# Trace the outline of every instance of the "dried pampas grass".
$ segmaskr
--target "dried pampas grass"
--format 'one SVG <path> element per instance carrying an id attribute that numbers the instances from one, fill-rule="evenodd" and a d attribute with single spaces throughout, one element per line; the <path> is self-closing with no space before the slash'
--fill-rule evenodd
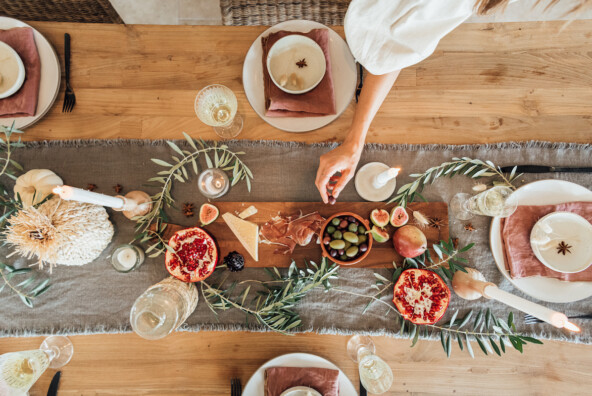
<path id="1" fill-rule="evenodd" d="M 113 237 L 114 229 L 104 208 L 100 206 L 72 201 L 64 201 L 56 197 L 44 203 L 37 208 L 31 207 L 21 210 L 8 220 L 9 224 L 4 234 L 7 243 L 14 247 L 16 253 L 29 259 L 37 259 L 41 269 L 46 264 L 51 268 L 57 264 L 68 265 L 81 265 L 86 264 L 96 259 L 107 246 Z"/>

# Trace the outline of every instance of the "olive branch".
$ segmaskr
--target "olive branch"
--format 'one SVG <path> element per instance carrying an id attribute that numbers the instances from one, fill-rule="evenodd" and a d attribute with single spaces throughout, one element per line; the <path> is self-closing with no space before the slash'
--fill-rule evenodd
<path id="1" fill-rule="evenodd" d="M 475 311 L 470 309 L 462 318 L 458 317 L 458 309 L 446 325 L 428 324 L 419 326 L 404 319 L 394 305 L 381 299 L 386 292 L 391 290 L 404 269 L 415 268 L 423 268 L 441 272 L 450 281 L 457 270 L 467 272 L 463 265 L 468 261 L 458 256 L 473 247 L 473 243 L 458 249 L 451 240 L 440 242 L 432 246 L 439 259 L 435 263 L 431 258 L 428 250 L 420 256 L 413 259 L 405 259 L 402 266 L 398 266 L 394 263 L 394 270 L 390 279 L 378 273 L 373 274 L 378 281 L 370 288 L 377 289 L 376 293 L 368 295 L 338 288 L 333 288 L 334 291 L 369 299 L 362 313 L 366 312 L 374 302 L 387 307 L 386 314 L 394 311 L 396 325 L 400 326 L 399 335 L 404 336 L 412 340 L 411 347 L 415 346 L 420 336 L 427 338 L 438 334 L 445 353 L 450 357 L 452 348 L 452 343 L 455 339 L 462 352 L 466 346 L 466 350 L 474 359 L 474 353 L 471 343 L 471 339 L 477 343 L 482 351 L 486 355 L 495 353 L 500 356 L 506 352 L 507 343 L 522 353 L 525 343 L 543 344 L 540 340 L 517 333 L 513 319 L 514 315 L 510 312 L 506 321 L 497 317 L 491 313 L 490 309 L 477 311 L 474 321 L 470 323 Z"/>
<path id="2" fill-rule="evenodd" d="M 405 207 L 408 203 L 413 202 L 417 196 L 425 201 L 421 193 L 426 185 L 433 183 L 440 177 L 452 177 L 458 174 L 468 176 L 474 179 L 495 176 L 502 180 L 496 184 L 506 185 L 515 190 L 515 186 L 512 183 L 523 174 L 516 174 L 517 167 L 514 167 L 508 177 L 505 176 L 500 167 L 495 165 L 490 161 L 485 161 L 464 157 L 460 158 L 454 157 L 452 160 L 430 168 L 423 173 L 411 174 L 410 177 L 416 180 L 400 187 L 395 196 L 389 202 Z"/>
<path id="3" fill-rule="evenodd" d="M 289 331 L 301 325 L 300 315 L 294 309 L 300 300 L 315 288 L 324 287 L 325 291 L 329 291 L 332 287 L 330 281 L 336 279 L 338 267 L 334 262 L 329 264 L 327 258 L 322 258 L 320 266 L 313 261 L 305 262 L 305 269 L 299 269 L 293 260 L 286 275 L 282 275 L 278 269 L 274 267 L 273 270 L 265 268 L 266 273 L 271 277 L 270 281 L 247 280 L 233 283 L 225 289 L 226 278 L 216 284 L 210 284 L 204 281 L 200 282 L 201 291 L 208 306 L 216 316 L 219 311 L 225 311 L 233 308 L 238 309 L 247 315 L 247 322 L 249 317 L 254 317 L 258 323 L 272 331 L 287 335 L 294 335 Z M 254 287 L 260 286 L 252 298 L 248 297 Z M 242 289 L 237 293 L 233 293 L 237 287 Z"/>
<path id="4" fill-rule="evenodd" d="M 158 172 L 156 176 L 148 179 L 148 183 L 156 183 L 161 190 L 151 197 L 153 207 L 151 211 L 145 215 L 136 217 L 136 235 L 134 239 L 143 243 L 156 241 L 145 250 L 149 257 L 156 257 L 168 250 L 173 251 L 162 237 L 168 218 L 164 208 L 174 207 L 175 202 L 171 194 L 172 185 L 175 180 L 184 184 L 190 177 L 187 168 L 191 167 L 195 175 L 199 174 L 198 158 L 204 157 L 208 168 L 220 168 L 224 171 L 232 171 L 231 186 L 236 185 L 240 180 L 245 180 L 249 193 L 251 190 L 252 172 L 240 158 L 245 152 L 232 152 L 225 143 L 218 146 L 218 142 L 213 142 L 213 145 L 209 145 L 202 139 L 197 140 L 190 137 L 187 133 L 182 132 L 192 151 L 182 149 L 172 141 L 165 141 L 175 153 L 171 158 L 171 162 L 155 158 L 150 159 L 156 164 L 167 169 Z"/>
<path id="5" fill-rule="evenodd" d="M 33 307 L 33 300 L 38 296 L 45 292 L 51 285 L 49 283 L 49 279 L 46 279 L 36 282 L 37 278 L 33 275 L 16 284 L 11 283 L 13 277 L 25 274 L 30 274 L 33 270 L 30 268 L 23 268 L 17 269 L 10 265 L 6 264 L 0 262 L 0 276 L 5 283 L 0 288 L 0 292 L 7 286 L 13 292 L 18 295 L 18 296 L 24 304 L 31 308 Z"/>

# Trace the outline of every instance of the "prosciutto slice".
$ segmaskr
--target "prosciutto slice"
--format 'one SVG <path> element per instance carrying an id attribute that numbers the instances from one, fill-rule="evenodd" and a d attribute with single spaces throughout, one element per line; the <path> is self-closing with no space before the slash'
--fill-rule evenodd
<path id="1" fill-rule="evenodd" d="M 318 212 L 315 212 L 304 215 L 301 213 L 285 216 L 279 215 L 274 217 L 259 228 L 262 239 L 268 243 L 275 244 L 279 246 L 274 252 L 276 254 L 291 254 L 297 245 L 304 246 L 308 245 L 316 234 L 318 238 L 325 220 Z"/>

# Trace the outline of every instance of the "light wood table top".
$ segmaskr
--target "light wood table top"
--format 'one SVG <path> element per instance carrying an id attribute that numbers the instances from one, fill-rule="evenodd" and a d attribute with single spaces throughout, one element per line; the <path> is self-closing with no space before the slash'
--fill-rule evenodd
<path id="1" fill-rule="evenodd" d="M 404 70 L 373 125 L 368 141 L 386 143 L 442 143 L 457 144 L 531 140 L 592 142 L 592 73 L 590 53 L 592 46 L 592 20 L 571 22 L 561 33 L 564 22 L 488 24 L 465 24 L 443 39 L 435 54 L 419 65 Z M 55 23 L 33 23 L 55 45 L 62 58 L 64 31 L 72 35 L 72 81 L 78 101 L 73 113 L 61 114 L 63 92 L 47 117 L 26 131 L 25 139 L 122 138 L 179 138 L 181 130 L 206 139 L 216 138 L 212 130 L 198 121 L 193 111 L 193 99 L 200 88 L 213 82 L 227 85 L 237 93 L 241 113 L 245 116 L 245 129 L 239 138 L 293 140 L 309 142 L 342 140 L 352 116 L 353 104 L 339 120 L 320 130 L 299 135 L 277 131 L 258 118 L 247 103 L 241 83 L 243 57 L 263 27 L 157 26 L 82 25 Z M 315 353 L 336 362 L 357 385 L 357 371 L 344 352 L 347 337 L 311 334 L 288 337 L 275 334 L 202 332 L 174 334 L 160 341 L 147 342 L 133 334 L 74 336 L 75 357 L 64 369 L 59 395 L 228 395 L 230 378 L 237 375 L 244 384 L 257 367 L 272 357 L 289 352 Z M 388 361 L 396 376 L 391 393 L 481 395 L 586 394 L 592 385 L 592 347 L 548 341 L 544 346 L 528 345 L 523 356 L 512 350 L 504 358 L 478 356 L 474 361 L 455 347 L 452 357 L 447 360 L 438 342 L 421 341 L 412 349 L 409 341 L 376 336 L 379 354 Z M 42 338 L 0 338 L 0 353 L 37 348 Z M 30 395 L 44 395 L 54 372 L 45 373 Z"/>

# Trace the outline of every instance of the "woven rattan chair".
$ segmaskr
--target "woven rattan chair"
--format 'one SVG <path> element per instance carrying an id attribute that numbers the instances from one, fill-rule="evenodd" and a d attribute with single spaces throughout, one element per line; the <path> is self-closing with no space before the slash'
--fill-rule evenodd
<path id="1" fill-rule="evenodd" d="M 0 15 L 28 21 L 80 22 L 93 23 L 114 23 L 123 24 L 124 22 L 108 0 L 0 0 Z"/>
<path id="2" fill-rule="evenodd" d="M 347 8 L 351 0 L 281 0 L 277 1 L 271 0 L 221 0 L 222 19 L 224 25 L 273 25 L 287 20 L 298 19 L 303 19 L 316 21 L 328 25 L 342 25 Z"/>

